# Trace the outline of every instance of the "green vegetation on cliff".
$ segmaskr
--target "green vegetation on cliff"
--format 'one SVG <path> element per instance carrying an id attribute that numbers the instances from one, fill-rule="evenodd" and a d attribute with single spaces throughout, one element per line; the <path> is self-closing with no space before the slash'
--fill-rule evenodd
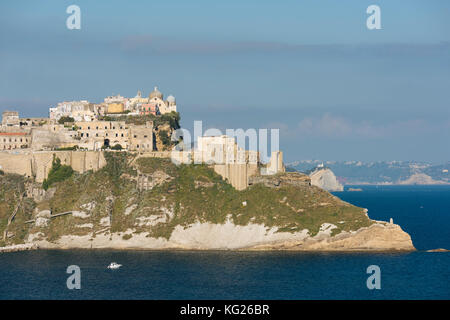
<path id="1" fill-rule="evenodd" d="M 63 181 L 70 177 L 74 172 L 72 168 L 70 166 L 66 165 L 62 165 L 60 159 L 54 156 L 51 169 L 46 180 L 45 178 L 42 184 L 43 189 L 46 190 L 54 183 Z"/>
<path id="2" fill-rule="evenodd" d="M 263 224 L 268 228 L 277 227 L 279 232 L 295 232 L 308 229 L 311 235 L 316 235 L 322 224 L 326 222 L 338 226 L 333 232 L 356 230 L 374 223 L 364 213 L 362 209 L 342 201 L 318 187 L 285 185 L 273 188 L 260 184 L 255 184 L 242 191 L 237 191 L 206 165 L 183 165 L 177 166 L 168 159 L 137 157 L 132 154 L 124 152 L 105 152 L 107 165 L 97 172 L 89 171 L 83 174 L 74 173 L 63 181 L 53 181 L 51 186 L 57 189 L 52 197 L 36 204 L 39 210 L 49 209 L 54 214 L 70 211 L 80 211 L 82 215 L 65 215 L 51 219 L 47 226 L 38 227 L 31 224 L 26 227 L 29 233 L 43 232 L 51 240 L 55 240 L 64 235 L 89 235 L 93 237 L 100 232 L 124 232 L 131 229 L 135 233 L 148 232 L 150 237 L 160 237 L 168 239 L 177 226 L 187 227 L 197 222 L 222 224 L 229 220 L 238 225 Z M 14 192 L 4 192 L 3 186 L 0 195 L 0 231 L 4 230 L 7 218 L 14 208 Z M 2 185 L 8 185 L 9 190 L 14 189 L 14 182 L 10 181 L 10 175 L 0 176 Z M 28 218 L 32 214 L 32 205 L 22 215 Z M 16 220 L 9 228 L 23 229 Z M 127 235 L 123 239 L 131 237 Z"/>
<path id="3" fill-rule="evenodd" d="M 179 121 L 180 123 L 180 114 L 177 112 L 171 112 L 171 113 L 160 115 L 155 115 L 151 114 L 145 115 L 126 115 L 126 114 L 119 116 L 106 116 L 100 117 L 100 120 L 109 121 L 124 121 L 128 124 L 143 125 L 148 121 L 152 121 L 155 127 L 157 127 L 165 125 L 169 125 L 171 129 L 176 129 L 180 128 Z"/>

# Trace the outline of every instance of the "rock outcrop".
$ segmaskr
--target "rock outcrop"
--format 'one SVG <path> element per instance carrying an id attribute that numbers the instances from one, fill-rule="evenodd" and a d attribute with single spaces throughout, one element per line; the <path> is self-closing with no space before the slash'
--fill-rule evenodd
<path id="1" fill-rule="evenodd" d="M 331 170 L 331 169 L 323 167 L 319 167 L 309 174 L 309 175 L 311 179 L 311 184 L 319 187 L 328 191 L 343 191 L 343 185 L 339 183 L 335 175 Z"/>
<path id="2" fill-rule="evenodd" d="M 311 186 L 311 179 L 306 175 L 301 173 L 295 172 L 287 172 L 282 174 L 272 175 L 263 175 L 251 176 L 249 179 L 249 185 L 259 184 L 260 183 L 272 188 L 277 187 L 288 185 L 295 186 Z"/>

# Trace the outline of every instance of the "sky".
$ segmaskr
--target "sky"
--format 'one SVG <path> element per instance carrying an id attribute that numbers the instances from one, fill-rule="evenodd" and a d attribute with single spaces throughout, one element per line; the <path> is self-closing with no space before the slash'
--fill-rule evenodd
<path id="1" fill-rule="evenodd" d="M 104 97 L 114 94 L 133 97 L 139 89 L 147 96 L 156 85 L 166 96 L 171 94 L 176 97 L 182 127 L 192 131 L 194 119 L 203 121 L 203 128 L 234 129 L 265 129 L 276 128 L 280 130 L 280 146 L 286 162 L 307 159 L 380 161 L 385 160 L 407 160 L 441 162 L 450 161 L 450 1 L 368 1 L 362 0 L 260 1 L 182 1 L 94 1 L 90 0 L 16 1 L 0 1 L 0 110 L 18 110 L 23 117 L 48 116 L 48 108 L 62 101 L 84 99 L 100 103 Z M 81 30 L 68 30 L 66 7 L 75 4 L 81 9 Z M 381 8 L 381 30 L 368 30 L 366 8 L 374 4 Z"/>

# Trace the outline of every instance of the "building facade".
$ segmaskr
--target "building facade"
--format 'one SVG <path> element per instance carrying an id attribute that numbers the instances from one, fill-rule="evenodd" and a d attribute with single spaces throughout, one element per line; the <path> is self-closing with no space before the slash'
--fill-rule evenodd
<path id="1" fill-rule="evenodd" d="M 139 151 L 152 151 L 154 147 L 153 128 L 153 122 L 148 122 L 144 125 L 140 125 L 128 124 L 124 121 L 94 121 L 92 122 L 75 122 L 75 127 L 76 129 L 80 147 L 90 150 L 99 150 L 103 148 L 112 147 L 119 145 L 124 149 Z"/>
<path id="2" fill-rule="evenodd" d="M 24 132 L 0 132 L 0 150 L 5 150 L 20 149 L 29 148 L 31 144 L 31 137 L 30 133 Z"/>

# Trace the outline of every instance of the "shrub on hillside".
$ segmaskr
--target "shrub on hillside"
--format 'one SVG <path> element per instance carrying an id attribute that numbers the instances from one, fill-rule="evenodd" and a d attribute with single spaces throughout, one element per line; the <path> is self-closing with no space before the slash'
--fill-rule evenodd
<path id="1" fill-rule="evenodd" d="M 61 117 L 58 121 L 59 124 L 63 124 L 67 122 L 73 122 L 75 121 L 74 118 L 68 116 L 65 116 Z"/>
<path id="2" fill-rule="evenodd" d="M 122 150 L 123 148 L 120 144 L 116 144 L 110 148 L 113 150 Z"/>
<path id="3" fill-rule="evenodd" d="M 66 165 L 61 165 L 61 161 L 59 158 L 55 157 L 54 158 L 52 163 L 52 167 L 48 175 L 47 179 L 44 179 L 42 186 L 43 186 L 44 190 L 47 190 L 53 183 L 63 181 L 72 176 L 73 172 L 74 172 L 72 168 L 70 166 Z"/>

